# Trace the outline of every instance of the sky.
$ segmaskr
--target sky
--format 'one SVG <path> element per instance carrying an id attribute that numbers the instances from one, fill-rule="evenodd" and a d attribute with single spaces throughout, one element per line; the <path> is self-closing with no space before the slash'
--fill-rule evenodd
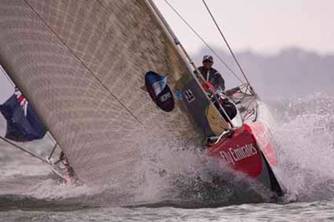
<path id="1" fill-rule="evenodd" d="M 269 54 L 276 53 L 285 48 L 294 47 L 298 47 L 307 50 L 315 51 L 321 54 L 334 54 L 334 0 L 205 0 L 223 31 L 232 48 L 236 51 L 246 51 L 250 50 L 258 53 Z M 216 47 L 225 47 L 223 41 L 213 23 L 201 0 L 167 0 L 172 6 L 176 8 L 179 12 L 210 45 Z M 166 0 L 153 0 L 189 53 L 196 53 L 204 44 L 186 27 L 182 21 L 170 8 L 166 3 Z"/>

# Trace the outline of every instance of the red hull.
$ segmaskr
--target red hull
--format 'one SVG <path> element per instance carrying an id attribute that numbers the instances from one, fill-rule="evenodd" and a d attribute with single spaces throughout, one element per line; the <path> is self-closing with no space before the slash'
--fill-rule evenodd
<path id="1" fill-rule="evenodd" d="M 279 195 L 282 195 L 282 191 L 270 167 L 277 164 L 274 150 L 269 138 L 268 137 L 268 129 L 260 123 L 256 123 L 251 126 L 244 124 L 244 126 L 234 131 L 233 135 L 227 138 L 222 139 L 219 143 L 209 146 L 208 152 L 210 156 L 217 157 L 221 166 L 224 167 L 228 166 L 234 170 L 243 173 L 252 178 L 258 181 L 271 190 Z"/>

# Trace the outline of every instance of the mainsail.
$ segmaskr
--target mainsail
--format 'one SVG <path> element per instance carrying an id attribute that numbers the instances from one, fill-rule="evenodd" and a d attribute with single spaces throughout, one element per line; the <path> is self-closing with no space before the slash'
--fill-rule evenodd
<path id="1" fill-rule="evenodd" d="M 141 149 L 156 138 L 166 138 L 170 140 L 196 141 L 201 137 L 187 115 L 183 112 L 182 104 L 178 101 L 172 112 L 165 112 L 157 107 L 143 88 L 145 73 L 151 70 L 167 75 L 169 87 L 175 92 L 179 78 L 186 75 L 190 76 L 186 65 L 154 16 L 144 0 L 42 0 L 0 0 L 0 64 L 3 65 L 13 80 L 32 104 L 65 153 L 80 179 L 85 183 L 95 185 L 113 183 L 130 184 L 135 175 L 136 165 L 141 157 Z"/>

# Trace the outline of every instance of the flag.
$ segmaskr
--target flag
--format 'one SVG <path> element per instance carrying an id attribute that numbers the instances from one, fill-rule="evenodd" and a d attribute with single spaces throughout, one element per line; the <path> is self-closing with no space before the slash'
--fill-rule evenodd
<path id="1" fill-rule="evenodd" d="M 4 104 L 0 105 L 0 110 L 7 122 L 7 126 L 6 133 L 5 137 L 12 140 L 21 142 L 30 141 L 43 138 L 46 132 L 46 128 L 41 121 L 31 106 L 21 92 L 16 89 L 14 93 Z"/>

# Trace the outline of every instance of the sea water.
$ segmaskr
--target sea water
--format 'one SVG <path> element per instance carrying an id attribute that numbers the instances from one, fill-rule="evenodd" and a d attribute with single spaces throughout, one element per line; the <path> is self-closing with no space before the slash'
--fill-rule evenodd
<path id="1" fill-rule="evenodd" d="M 157 153 L 147 152 L 147 158 L 143 160 L 142 171 L 144 176 L 143 183 L 131 197 L 118 194 L 117 190 L 109 189 L 100 190 L 82 185 L 64 185 L 50 176 L 50 169 L 45 165 L 25 154 L 12 148 L 4 143 L 0 143 L 0 221 L 153 221 L 329 221 L 334 220 L 334 138 L 333 134 L 334 126 L 334 97 L 319 93 L 314 95 L 288 101 L 283 100 L 269 103 L 267 107 L 274 116 L 266 119 L 271 128 L 279 162 L 275 172 L 279 180 L 287 191 L 285 197 L 274 202 L 259 199 L 246 193 L 224 190 L 214 195 L 207 195 L 205 188 L 207 184 L 192 182 L 191 178 L 201 176 L 197 173 L 203 166 L 199 165 L 200 154 L 195 152 L 178 148 L 176 144 L 170 144 L 171 150 L 162 149 Z M 44 141 L 35 143 L 31 148 L 36 152 L 46 153 L 45 147 L 51 145 Z"/>

